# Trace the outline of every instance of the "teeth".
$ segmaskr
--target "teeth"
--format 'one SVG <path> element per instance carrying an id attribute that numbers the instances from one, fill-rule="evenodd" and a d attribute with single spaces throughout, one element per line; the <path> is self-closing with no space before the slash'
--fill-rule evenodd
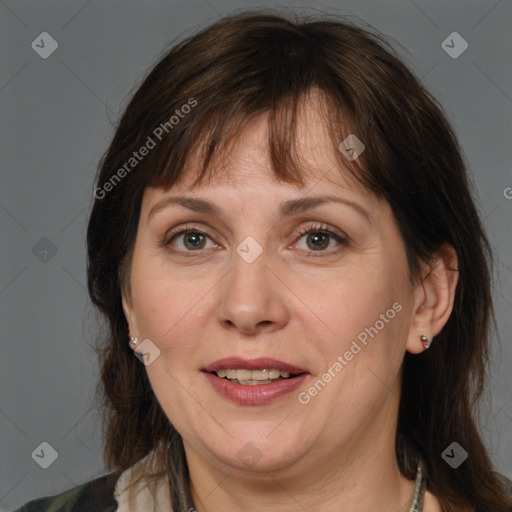
<path id="1" fill-rule="evenodd" d="M 225 377 L 240 381 L 265 381 L 269 379 L 273 380 L 280 378 L 278 377 L 289 378 L 291 373 L 286 371 L 281 371 L 277 369 L 248 370 L 242 369 L 222 369 L 217 371 L 216 372 L 217 376 L 222 378 Z"/>
<path id="2" fill-rule="evenodd" d="M 244 385 L 260 385 L 271 384 L 273 381 L 269 379 L 268 380 L 262 381 L 253 380 L 239 381 L 238 380 L 232 381 L 232 382 Z"/>

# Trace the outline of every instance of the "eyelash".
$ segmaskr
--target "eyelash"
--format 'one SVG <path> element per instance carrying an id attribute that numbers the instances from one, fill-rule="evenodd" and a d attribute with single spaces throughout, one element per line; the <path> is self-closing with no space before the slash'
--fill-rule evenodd
<path id="1" fill-rule="evenodd" d="M 297 234 L 297 241 L 307 234 L 323 234 L 328 235 L 335 239 L 341 246 L 345 247 L 349 245 L 348 237 L 339 234 L 329 229 L 328 225 L 322 224 L 316 224 L 300 230 Z M 210 238 L 209 235 L 192 226 L 184 226 L 168 233 L 166 235 L 162 242 L 162 246 L 167 247 L 171 244 L 174 239 L 181 235 L 192 233 L 195 233 Z M 316 257 L 329 256 L 339 252 L 340 248 L 325 251 L 306 251 L 306 257 Z M 199 253 L 204 251 L 200 249 L 196 251 L 174 251 L 189 257 L 194 257 L 196 252 Z"/>

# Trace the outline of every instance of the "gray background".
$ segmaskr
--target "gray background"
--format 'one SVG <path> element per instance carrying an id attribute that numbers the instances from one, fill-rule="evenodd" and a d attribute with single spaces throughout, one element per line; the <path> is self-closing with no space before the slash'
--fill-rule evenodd
<path id="1" fill-rule="evenodd" d="M 57 493 L 107 472 L 101 459 L 102 432 L 92 397 L 98 372 L 95 355 L 90 346 L 99 327 L 85 292 L 85 228 L 92 197 L 94 171 L 113 133 L 112 125 L 129 95 L 169 42 L 236 10 L 257 7 L 283 8 L 287 3 L 218 0 L 152 1 L 0 1 L 0 160 L 1 178 L 0 203 L 1 260 L 0 273 L 0 309 L 2 348 L 0 363 L 0 509 L 12 509 L 33 498 Z M 478 188 L 482 213 L 498 258 L 496 284 L 494 292 L 502 345 L 494 347 L 491 387 L 483 408 L 482 431 L 498 469 L 512 478 L 512 350 L 510 339 L 512 308 L 511 216 L 512 200 L 506 198 L 507 187 L 512 187 L 511 161 L 512 63 L 512 8 L 510 0 L 413 0 L 332 1 L 328 2 L 288 2 L 289 9 L 306 13 L 324 11 L 356 15 L 394 39 L 394 46 L 443 105 L 458 134 Z M 467 50 L 455 60 L 444 51 L 440 43 L 455 30 L 470 44 Z M 45 440 L 58 452 L 58 457 L 48 469 L 42 469 L 30 455 Z M 43 32 L 49 32 L 59 47 L 47 60 L 40 57 L 30 45 Z"/>

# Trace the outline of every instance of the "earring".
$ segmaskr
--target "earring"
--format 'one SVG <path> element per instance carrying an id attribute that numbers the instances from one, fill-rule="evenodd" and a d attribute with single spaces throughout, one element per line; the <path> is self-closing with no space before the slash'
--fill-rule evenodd
<path id="1" fill-rule="evenodd" d="M 426 350 L 429 348 L 432 342 L 432 340 L 429 340 L 426 336 L 422 335 L 421 338 L 420 338 L 424 348 Z"/>
<path id="2" fill-rule="evenodd" d="M 138 342 L 138 338 L 136 337 L 130 337 L 129 340 L 129 345 L 131 348 L 135 348 Z"/>

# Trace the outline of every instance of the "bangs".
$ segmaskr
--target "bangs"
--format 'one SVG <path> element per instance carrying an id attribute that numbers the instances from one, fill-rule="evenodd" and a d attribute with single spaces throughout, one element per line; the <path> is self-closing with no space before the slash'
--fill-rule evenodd
<path id="1" fill-rule="evenodd" d="M 305 121 L 309 109 L 318 109 L 331 145 L 336 165 L 324 170 L 322 177 L 345 170 L 344 176 L 368 188 L 372 188 L 366 169 L 366 146 L 356 159 L 350 152 L 356 133 L 360 133 L 360 129 L 352 127 L 356 124 L 345 106 L 340 105 L 339 99 L 313 86 L 294 95 L 288 94 L 268 105 L 262 105 L 261 99 L 241 101 L 234 105 L 226 104 L 202 116 L 199 112 L 193 114 L 176 143 L 162 143 L 161 151 L 148 165 L 143 186 L 170 188 L 184 179 L 187 169 L 192 169 L 196 177 L 191 187 L 208 182 L 215 177 L 214 169 L 224 158 L 228 157 L 237 144 L 240 136 L 247 125 L 259 116 L 265 115 L 267 124 L 269 161 L 276 181 L 304 187 L 305 181 L 314 174 L 301 157 L 301 146 L 296 129 Z"/>

